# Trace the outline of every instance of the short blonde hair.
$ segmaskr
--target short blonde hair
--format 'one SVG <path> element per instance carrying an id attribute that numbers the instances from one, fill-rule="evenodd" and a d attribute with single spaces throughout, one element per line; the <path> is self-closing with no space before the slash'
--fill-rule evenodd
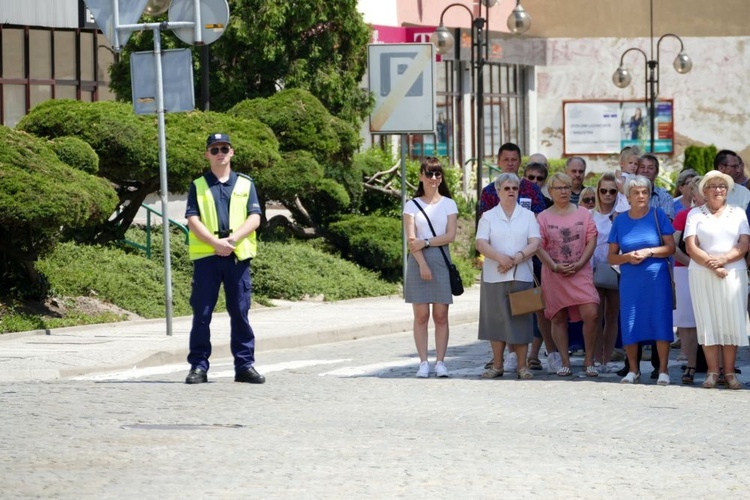
<path id="1" fill-rule="evenodd" d="M 571 177 L 566 174 L 562 172 L 556 172 L 551 175 L 547 180 L 547 185 L 552 188 L 554 182 L 559 182 L 569 187 L 572 187 L 572 181 Z"/>

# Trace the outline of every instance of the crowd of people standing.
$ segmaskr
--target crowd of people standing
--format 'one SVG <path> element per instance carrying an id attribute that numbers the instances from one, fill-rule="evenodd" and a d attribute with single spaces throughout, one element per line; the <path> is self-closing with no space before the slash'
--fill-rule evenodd
<path id="1" fill-rule="evenodd" d="M 587 165 L 582 157 L 567 158 L 565 171 L 551 174 L 544 155 L 532 155 L 521 176 L 521 149 L 508 142 L 498 150 L 498 165 L 502 173 L 482 190 L 475 246 L 483 258 L 480 288 L 479 340 L 489 340 L 493 357 L 480 376 L 486 379 L 501 378 L 511 365 L 520 380 L 533 379 L 533 371 L 543 370 L 539 352 L 546 351 L 548 372 L 564 378 L 573 375 L 569 349 L 571 324 L 581 324 L 584 350 L 583 377 L 597 377 L 604 372 L 617 372 L 624 384 L 640 382 L 643 347 L 651 346 L 652 377 L 660 386 L 672 383 L 668 372 L 669 352 L 676 327 L 685 361 L 681 382 L 693 385 L 699 354 L 705 358 L 706 376 L 701 387 L 712 388 L 721 383 L 732 390 L 742 388 L 735 365 L 738 347 L 749 345 L 746 327 L 748 296 L 747 256 L 750 243 L 748 216 L 750 197 L 741 157 L 727 149 L 716 154 L 714 169 L 703 176 L 688 168 L 678 175 L 674 195 L 655 185 L 660 166 L 657 157 L 628 147 L 621 152 L 619 170 L 601 175 L 595 186 L 583 187 Z M 434 321 L 437 359 L 434 370 L 438 377 L 450 376 L 445 363 L 449 334 L 448 309 L 451 302 L 448 245 L 455 239 L 457 210 L 442 176 L 442 167 L 436 158 L 426 158 L 421 164 L 419 186 L 414 198 L 404 205 L 404 219 L 409 251 L 404 297 L 414 310 L 414 337 L 420 361 L 417 377 L 428 377 L 427 336 L 430 315 Z M 535 313 L 513 315 L 508 295 L 540 286 L 545 307 Z M 625 366 L 618 369 L 613 360 L 618 342 L 625 348 Z"/>

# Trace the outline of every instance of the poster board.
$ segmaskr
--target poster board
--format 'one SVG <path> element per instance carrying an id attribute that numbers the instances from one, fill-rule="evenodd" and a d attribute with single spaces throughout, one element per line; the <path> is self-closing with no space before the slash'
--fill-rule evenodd
<path id="1" fill-rule="evenodd" d="M 643 100 L 588 100 L 586 101 L 563 101 L 564 155 L 617 154 L 626 146 L 637 146 L 644 152 L 650 152 L 650 132 L 649 107 Z M 655 109 L 656 113 L 655 122 L 656 131 L 655 138 L 655 153 L 673 154 L 674 118 L 673 100 L 657 100 Z"/>

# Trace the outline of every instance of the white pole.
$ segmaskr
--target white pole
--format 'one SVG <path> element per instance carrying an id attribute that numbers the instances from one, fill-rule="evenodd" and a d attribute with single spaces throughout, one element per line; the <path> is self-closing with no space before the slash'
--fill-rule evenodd
<path id="1" fill-rule="evenodd" d="M 407 170 L 406 165 L 408 142 L 408 134 L 401 134 L 401 163 L 400 167 L 401 173 L 401 205 L 403 211 L 406 201 Z M 404 218 L 402 215 L 402 290 L 406 283 L 407 261 L 408 254 L 407 245 L 407 241 L 405 227 Z"/>
<path id="2" fill-rule="evenodd" d="M 121 49 L 119 39 L 119 29 L 120 25 L 119 14 L 119 0 L 113 0 L 113 48 L 115 52 L 119 52 Z"/>
<path id="3" fill-rule="evenodd" d="M 161 29 L 157 26 L 154 30 L 154 56 L 155 64 L 158 130 L 159 154 L 160 184 L 160 191 L 162 214 L 163 248 L 164 254 L 165 294 L 166 319 L 167 335 L 172 337 L 172 314 L 173 300 L 172 289 L 170 244 L 169 235 L 168 194 L 165 121 L 165 116 L 161 54 Z"/>

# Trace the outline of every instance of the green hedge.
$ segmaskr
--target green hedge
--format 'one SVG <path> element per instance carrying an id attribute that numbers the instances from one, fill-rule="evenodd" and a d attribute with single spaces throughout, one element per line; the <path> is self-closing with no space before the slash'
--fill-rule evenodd
<path id="1" fill-rule="evenodd" d="M 297 300 L 322 295 L 325 300 L 341 300 L 362 297 L 395 294 L 398 290 L 397 286 L 380 280 L 377 274 L 334 256 L 323 252 L 303 243 L 261 243 L 259 247 L 258 257 L 253 260 L 253 286 L 255 293 L 269 297 L 291 300 Z"/>
<path id="2" fill-rule="evenodd" d="M 400 278 L 402 273 L 402 225 L 401 220 L 387 217 L 373 216 L 350 215 L 330 225 L 328 229 L 330 238 L 336 247 L 340 249 L 344 257 L 362 266 L 380 273 L 384 278 L 392 280 Z"/>

